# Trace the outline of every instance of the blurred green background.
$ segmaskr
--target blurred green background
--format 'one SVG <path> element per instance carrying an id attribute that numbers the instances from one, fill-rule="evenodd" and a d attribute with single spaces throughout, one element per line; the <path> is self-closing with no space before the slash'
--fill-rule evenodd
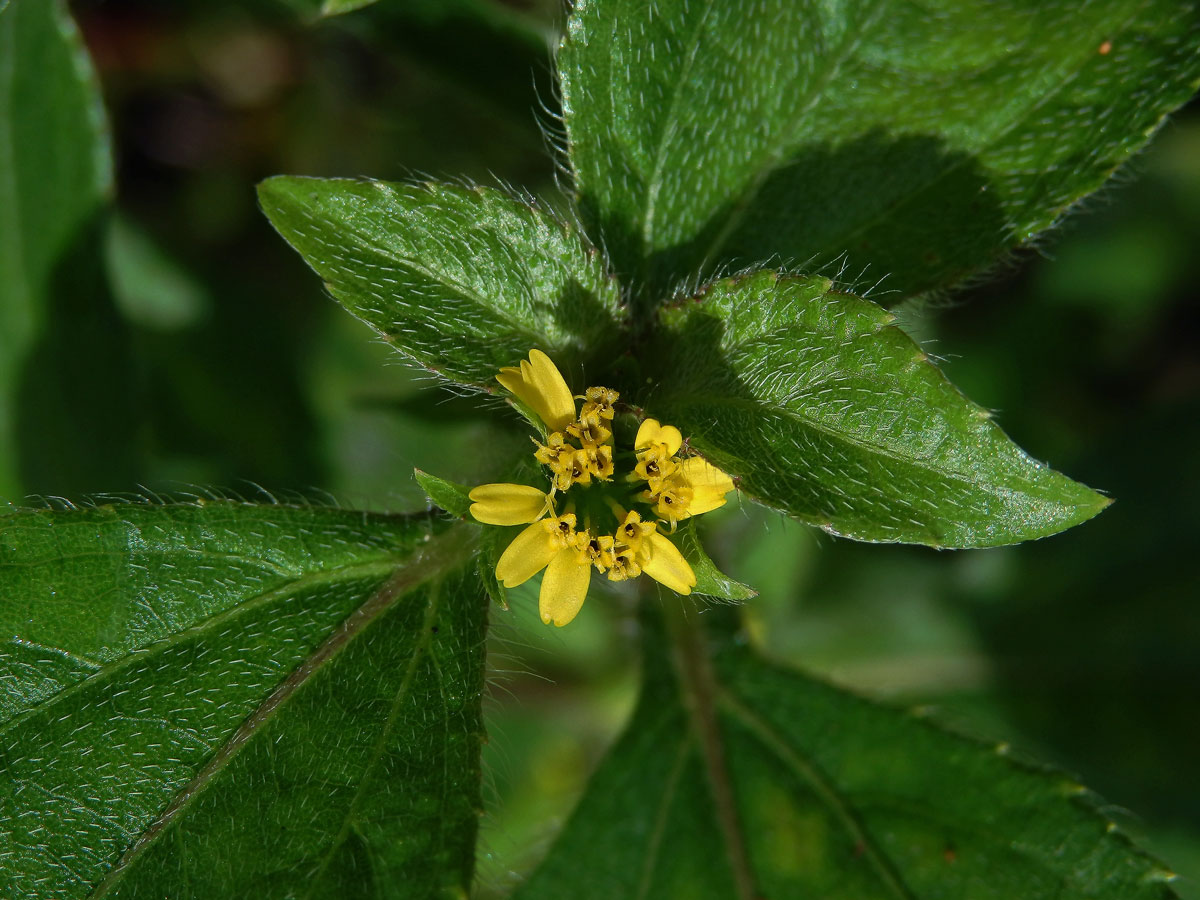
<path id="1" fill-rule="evenodd" d="M 256 208 L 254 183 L 272 173 L 406 178 L 417 174 L 510 184 L 550 197 L 555 170 L 541 126 L 552 125 L 555 102 L 549 49 L 562 12 L 553 0 L 395 0 L 322 21 L 315 2 L 84 2 L 72 5 L 101 77 L 118 167 L 115 207 L 96 230 L 94 268 L 61 283 L 42 342 L 29 357 L 16 407 L 22 491 L 73 498 L 96 492 L 218 490 L 247 497 L 330 497 L 345 505 L 402 512 L 425 504 L 410 474 L 415 465 L 462 482 L 483 481 L 526 442 L 516 417 L 436 389 L 337 307 Z M 1065 767 L 1113 803 L 1110 813 L 1179 871 L 1181 895 L 1200 899 L 1200 581 L 1194 561 L 1200 529 L 1200 251 L 1200 104 L 1170 121 L 1149 150 L 1056 232 L 972 288 L 904 313 L 904 321 L 969 397 L 990 408 L 1021 447 L 1118 500 L 1097 519 L 1065 535 L 1021 547 L 953 553 L 840 541 L 745 504 L 711 517 L 708 546 L 729 572 L 762 592 L 745 610 L 752 634 L 768 652 L 877 696 L 933 708 L 943 721 Z M 638 679 L 630 596 L 596 592 L 575 624 L 561 632 L 540 625 L 528 586 L 508 611 L 493 610 L 486 817 L 480 847 L 481 896 L 500 896 L 542 853 L 631 706 Z"/>

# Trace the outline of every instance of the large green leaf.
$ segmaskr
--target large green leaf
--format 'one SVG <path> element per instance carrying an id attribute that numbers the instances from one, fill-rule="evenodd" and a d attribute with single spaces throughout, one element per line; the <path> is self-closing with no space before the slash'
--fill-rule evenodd
<path id="1" fill-rule="evenodd" d="M 326 282 L 331 292 L 349 311 L 373 327 L 407 356 L 442 376 L 467 384 L 490 386 L 499 367 L 513 365 L 535 347 L 543 349 L 568 373 L 592 357 L 611 355 L 619 340 L 620 291 L 606 272 L 600 255 L 568 225 L 535 206 L 491 189 L 432 184 L 390 184 L 381 182 L 275 177 L 260 184 L 261 204 L 274 225 Z"/>
<path id="2" fill-rule="evenodd" d="M 993 546 L 1052 534 L 1094 516 L 1109 501 L 1025 455 L 1002 432 L 987 412 L 961 396 L 884 309 L 866 300 L 832 290 L 828 279 L 780 277 L 767 270 L 714 283 L 698 295 L 661 310 L 655 344 L 645 356 L 656 377 L 656 389 L 646 400 L 647 410 L 679 427 L 695 447 L 740 480 L 738 487 L 757 499 L 832 532 L 863 540 L 915 542 L 940 547 Z"/>
<path id="3" fill-rule="evenodd" d="M 62 0 L 14 0 L 0 4 L 0 496 L 16 497 L 23 491 L 17 473 L 15 396 L 23 364 L 42 326 L 56 275 L 78 242 L 88 237 L 90 225 L 110 190 L 112 177 L 105 122 L 98 86 L 79 35 Z"/>
<path id="4" fill-rule="evenodd" d="M 974 0 L 926 5 L 889 0 L 758 0 L 751 4 L 729 0 L 583 0 L 575 5 L 559 57 L 565 122 L 580 208 L 593 238 L 608 246 L 617 269 L 652 295 L 701 269 L 773 259 L 786 265 L 843 259 L 850 271 L 885 281 L 898 297 L 955 282 L 1056 222 L 1073 203 L 1096 188 L 1145 143 L 1164 115 L 1185 101 L 1200 83 L 1200 19 L 1194 4 L 1163 0 L 1103 0 L 1083 5 L 1065 0 Z"/>
<path id="5" fill-rule="evenodd" d="M 406 897 L 464 893 L 469 883 L 478 810 L 485 604 L 467 555 L 472 532 L 460 526 L 435 535 L 430 519 L 378 516 L 335 510 L 209 501 L 167 506 L 118 504 L 89 509 L 18 511 L 0 518 L 0 692 L 0 894 L 7 898 L 134 897 Z"/>
<path id="6" fill-rule="evenodd" d="M 1063 775 L 1015 762 L 1006 751 L 945 732 L 917 716 L 871 703 L 816 680 L 763 661 L 740 640 L 724 639 L 711 648 L 703 636 L 681 621 L 673 626 L 672 653 L 663 653 L 663 634 L 650 630 L 643 693 L 628 728 L 597 772 L 569 823 L 541 866 L 516 895 L 518 900 L 677 897 L 718 898 L 803 897 L 838 900 L 1161 900 L 1173 897 L 1169 872 L 1139 852 L 1100 814 L 1087 790 Z"/>

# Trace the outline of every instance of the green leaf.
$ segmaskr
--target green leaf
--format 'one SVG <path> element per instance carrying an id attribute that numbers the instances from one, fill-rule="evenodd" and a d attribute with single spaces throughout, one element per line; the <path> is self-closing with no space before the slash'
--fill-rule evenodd
<path id="1" fill-rule="evenodd" d="M 211 303 L 204 289 L 190 273 L 129 216 L 113 215 L 105 234 L 104 254 L 114 298 L 122 313 L 128 320 L 150 330 L 167 332 L 180 331 L 196 325 L 210 313 Z"/>
<path id="2" fill-rule="evenodd" d="M 491 389 L 499 367 L 513 365 L 535 347 L 551 354 L 568 379 L 593 357 L 610 357 L 620 345 L 621 296 L 616 282 L 607 276 L 599 253 L 570 227 L 530 202 L 521 202 L 497 191 L 481 187 L 276 177 L 259 185 L 260 201 L 271 222 L 328 284 L 335 298 L 411 359 L 449 380 Z"/>
<path id="3" fill-rule="evenodd" d="M 495 572 L 498 561 L 513 538 L 513 529 L 491 527 L 482 529 L 477 564 L 478 575 L 490 599 L 503 610 L 509 610 L 509 590 L 497 578 Z"/>
<path id="4" fill-rule="evenodd" d="M 42 328 L 55 276 L 102 208 L 111 188 L 112 174 L 105 122 L 98 85 L 82 42 L 62 0 L 13 0 L 0 6 L 0 312 L 0 496 L 17 497 L 23 490 L 17 471 L 15 398 L 25 361 Z"/>
<path id="5" fill-rule="evenodd" d="M 462 518 L 467 516 L 471 503 L 469 496 L 469 487 L 442 479 L 416 468 L 413 475 L 431 501 L 452 515 Z"/>
<path id="6" fill-rule="evenodd" d="M 371 5 L 378 0 L 324 0 L 320 10 L 320 15 L 324 17 L 334 16 L 354 11 Z"/>
<path id="7" fill-rule="evenodd" d="M 590 235 L 609 249 L 617 272 L 633 279 L 650 301 L 685 277 L 729 265 L 831 263 L 835 259 L 904 296 L 954 283 L 1054 224 L 1077 200 L 1096 189 L 1144 144 L 1166 114 L 1191 97 L 1200 81 L 1200 33 L 1193 4 L 1165 0 L 1104 0 L 1083 5 L 1062 0 L 981 0 L 939 5 L 935 15 L 919 4 L 885 0 L 827 3 L 763 0 L 751 8 L 734 0 L 583 0 L 575 5 L 558 58 L 569 152 L 581 213 Z"/>
<path id="8" fill-rule="evenodd" d="M 730 602 L 742 602 L 756 597 L 758 592 L 746 585 L 736 581 L 723 573 L 708 555 L 699 537 L 695 519 L 689 519 L 680 529 L 676 538 L 680 550 L 690 565 L 697 580 L 694 593 Z"/>
<path id="9" fill-rule="evenodd" d="M 675 661 L 658 646 L 665 638 L 659 629 L 650 629 L 642 696 L 628 728 L 592 779 L 578 807 L 542 865 L 515 896 L 519 898 L 702 897 L 706 898 L 811 897 L 826 900 L 1153 900 L 1172 898 L 1169 872 L 1137 850 L 1098 812 L 1094 798 L 1071 778 L 1014 761 L 1003 747 L 987 746 L 941 730 L 918 716 L 869 702 L 814 679 L 760 660 L 740 639 L 726 639 L 711 652 L 703 637 L 678 620 L 671 627 Z"/>
<path id="10" fill-rule="evenodd" d="M 694 447 L 736 478 L 740 489 L 760 501 L 834 533 L 861 540 L 913 542 L 938 547 L 985 547 L 1041 537 L 1086 521 L 1110 501 L 1028 457 L 1007 438 L 986 412 L 961 395 L 883 309 L 866 300 L 833 290 L 828 279 L 781 277 L 767 270 L 711 284 L 698 295 L 661 310 L 656 341 L 644 356 L 653 366 L 658 385 L 646 400 L 646 410 L 680 428 Z"/>
<path id="11" fill-rule="evenodd" d="M 0 722 L 0 820 L 0 895 L 13 898 L 136 897 L 392 897 L 466 895 L 479 809 L 484 600 L 470 567 L 471 529 L 456 527 L 435 535 L 430 518 L 381 516 L 327 509 L 199 501 L 183 505 L 122 504 L 71 510 L 23 510 L 0 518 Z"/>

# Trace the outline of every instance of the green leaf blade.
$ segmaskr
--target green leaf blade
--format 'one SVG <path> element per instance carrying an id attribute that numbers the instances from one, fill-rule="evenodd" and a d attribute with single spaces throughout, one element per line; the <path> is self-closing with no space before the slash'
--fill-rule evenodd
<path id="1" fill-rule="evenodd" d="M 51 276 L 107 200 L 112 187 L 112 164 L 99 85 L 78 32 L 62 0 L 13 0 L 0 6 L 0 274 L 0 440 L 0 497 L 18 497 L 24 492 L 17 472 L 16 393 L 20 382 L 21 368 L 42 329 L 46 307 L 52 296 Z"/>
<path id="2" fill-rule="evenodd" d="M 694 447 L 738 479 L 739 487 L 754 498 L 828 531 L 861 540 L 913 542 L 938 547 L 986 547 L 1043 537 L 1084 521 L 1105 507 L 1109 501 L 1025 455 L 992 421 L 989 414 L 963 397 L 880 307 L 863 299 L 834 291 L 828 279 L 782 277 L 762 271 L 712 284 L 699 295 L 662 310 L 652 358 L 657 365 L 657 386 L 645 405 L 654 415 L 679 427 Z"/>
<path id="3" fill-rule="evenodd" d="M 367 857 L 380 875 L 375 896 L 389 896 L 396 879 L 437 891 L 466 889 L 470 879 L 478 796 L 484 598 L 469 568 L 470 535 L 456 528 L 436 537 L 429 519 L 364 515 L 336 510 L 210 502 L 166 507 L 136 505 L 71 511 L 22 511 L 0 518 L 0 607 L 15 638 L 0 654 L 7 696 L 0 749 L 8 779 L 0 795 L 6 830 L 0 838 L 3 893 L 15 897 L 226 895 L 294 896 L 304 887 L 321 897 Z M 66 663 L 49 670 L 29 655 Z M 155 862 L 167 843 L 169 860 Z"/>
<path id="4" fill-rule="evenodd" d="M 595 357 L 605 358 L 619 343 L 621 302 L 618 285 L 606 274 L 600 255 L 569 227 L 535 206 L 484 188 L 280 177 L 265 180 L 259 187 L 261 205 L 273 224 L 327 283 L 335 298 L 407 356 L 445 378 L 479 387 L 490 387 L 499 367 L 513 365 L 535 347 L 548 351 L 567 373 Z"/>
<path id="5" fill-rule="evenodd" d="M 906 4 L 877 0 L 830 5 L 767 0 L 750 12 L 743 4 L 602 2 L 576 3 L 560 53 L 565 121 L 580 208 L 590 233 L 610 249 L 617 271 L 637 282 L 646 301 L 655 301 L 688 276 L 771 261 L 786 266 L 842 260 L 849 270 L 884 282 L 901 297 L 953 284 L 1049 227 L 1142 147 L 1166 114 L 1187 100 L 1200 84 L 1200 33 L 1193 8 L 1165 1 L 1110 0 L 1081 9 L 1072 3 L 967 3 L 941 9 L 936 16 Z"/>
<path id="6" fill-rule="evenodd" d="M 1174 897 L 1167 869 L 1135 849 L 1097 810 L 1093 797 L 1063 775 L 1017 763 L 1000 750 L 947 732 L 911 714 L 875 704 L 800 674 L 762 661 L 741 641 L 723 641 L 714 648 L 676 622 L 672 655 L 660 652 L 664 633 L 651 629 L 643 692 L 629 726 L 603 763 L 548 856 L 516 895 L 519 900 L 569 896 L 694 896 L 735 898 L 809 896 L 833 900 L 1000 900 L 1017 896 L 1034 900 L 1167 900 Z"/>
<path id="7" fill-rule="evenodd" d="M 415 478 L 430 500 L 451 515 L 461 518 L 467 517 L 471 504 L 468 486 L 448 481 L 416 468 L 413 473 Z"/>
<path id="8" fill-rule="evenodd" d="M 721 571 L 707 553 L 701 541 L 694 519 L 689 519 L 680 529 L 676 540 L 681 551 L 691 567 L 696 578 L 696 583 L 693 589 L 694 593 L 726 602 L 739 603 L 756 597 L 758 593 L 754 589 L 731 578 Z"/>

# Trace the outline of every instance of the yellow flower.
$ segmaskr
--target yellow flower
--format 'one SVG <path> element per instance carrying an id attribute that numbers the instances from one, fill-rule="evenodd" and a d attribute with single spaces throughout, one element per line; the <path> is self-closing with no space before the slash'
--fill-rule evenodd
<path id="1" fill-rule="evenodd" d="M 551 431 L 561 431 L 575 419 L 575 401 L 562 375 L 547 355 L 539 350 L 532 349 L 527 360 L 522 360 L 518 367 L 503 367 L 497 377 L 498 382 L 537 414 Z"/>
<path id="2" fill-rule="evenodd" d="M 576 518 L 572 513 L 560 517 L 554 516 L 531 524 L 512 541 L 498 560 L 496 567 L 497 578 L 507 587 L 516 587 L 546 568 L 539 595 L 539 612 L 544 623 L 563 626 L 573 619 L 582 605 L 589 587 L 592 562 L 585 549 L 589 535 L 575 531 Z"/>
<path id="3" fill-rule="evenodd" d="M 654 532 L 647 535 L 639 559 L 643 572 L 673 590 L 684 595 L 689 594 L 696 583 L 696 577 L 690 565 L 674 544 L 664 535 Z"/>
<path id="4" fill-rule="evenodd" d="M 682 461 L 676 474 L 692 491 L 692 496 L 687 506 L 686 515 L 698 515 L 723 506 L 726 502 L 726 495 L 735 488 L 730 476 L 700 457 L 690 457 Z"/>
<path id="5" fill-rule="evenodd" d="M 619 396 L 618 392 L 602 387 L 589 387 L 581 398 L 585 400 L 579 416 L 581 422 L 592 422 L 611 421 L 615 415 L 615 403 Z"/>
<path id="6" fill-rule="evenodd" d="M 682 446 L 682 435 L 675 427 L 662 425 L 655 419 L 646 419 L 639 429 L 635 444 L 639 461 L 634 471 L 634 477 L 647 481 L 649 487 L 642 495 L 647 502 L 653 504 L 656 513 L 674 527 L 679 520 L 711 511 L 725 504 L 727 494 L 734 489 L 733 481 L 726 473 L 700 457 L 689 457 L 681 461 L 674 455 Z"/>
<path id="7" fill-rule="evenodd" d="M 684 439 L 679 429 L 646 418 L 638 429 L 632 454 L 616 456 L 613 433 L 619 392 L 600 386 L 589 387 L 579 398 L 573 397 L 561 374 L 546 355 L 534 349 L 518 368 L 503 368 L 497 380 L 543 420 L 550 430 L 545 445 L 535 440 L 534 458 L 549 470 L 549 490 L 519 484 L 485 484 L 470 491 L 472 517 L 487 525 L 526 525 L 509 544 L 496 563 L 496 577 L 507 587 L 516 587 L 544 570 L 538 605 L 542 621 L 562 627 L 574 618 L 586 598 L 593 569 L 615 582 L 646 575 L 679 593 L 688 595 L 698 582 L 689 562 L 661 528 L 674 532 L 678 520 L 722 506 L 733 484 L 729 476 L 700 457 L 679 458 Z M 632 465 L 624 480 L 612 481 L 618 460 Z M 585 400 L 576 419 L 575 399 Z M 556 498 L 562 503 L 563 515 L 555 514 Z M 644 481 L 644 489 L 628 482 Z M 641 511 L 626 507 L 641 504 Z"/>
<path id="8" fill-rule="evenodd" d="M 682 446 L 682 434 L 678 429 L 672 426 L 662 426 L 656 419 L 648 418 L 642 422 L 635 439 L 635 450 L 639 453 L 654 449 L 656 445 L 661 445 L 660 449 L 665 451 L 667 457 L 674 456 Z"/>

